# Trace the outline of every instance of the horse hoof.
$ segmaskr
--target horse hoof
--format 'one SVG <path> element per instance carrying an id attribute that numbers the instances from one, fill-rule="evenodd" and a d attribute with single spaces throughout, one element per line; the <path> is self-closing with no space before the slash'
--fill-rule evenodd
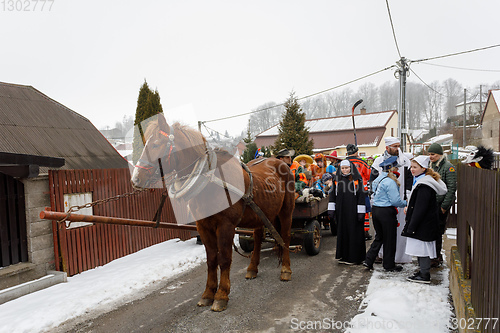
<path id="1" fill-rule="evenodd" d="M 280 280 L 283 281 L 290 281 L 291 279 L 291 272 L 281 272 Z"/>
<path id="2" fill-rule="evenodd" d="M 213 299 L 204 299 L 202 298 L 197 304 L 197 306 L 201 307 L 208 306 L 212 305 L 214 301 Z"/>
<path id="3" fill-rule="evenodd" d="M 247 271 L 245 278 L 248 279 L 255 279 L 257 276 L 257 272 L 253 271 Z"/>
<path id="4" fill-rule="evenodd" d="M 219 312 L 224 311 L 227 307 L 228 300 L 215 300 L 211 308 L 212 311 Z"/>

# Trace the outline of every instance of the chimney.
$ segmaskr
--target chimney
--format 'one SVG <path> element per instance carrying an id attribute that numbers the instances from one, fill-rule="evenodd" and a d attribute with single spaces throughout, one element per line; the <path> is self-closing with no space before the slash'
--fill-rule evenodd
<path id="1" fill-rule="evenodd" d="M 360 114 L 362 115 L 366 114 L 366 108 L 364 107 L 363 106 L 360 110 Z"/>

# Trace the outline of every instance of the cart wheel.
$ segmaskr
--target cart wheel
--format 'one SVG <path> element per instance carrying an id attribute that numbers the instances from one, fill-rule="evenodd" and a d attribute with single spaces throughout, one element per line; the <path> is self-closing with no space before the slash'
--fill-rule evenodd
<path id="1" fill-rule="evenodd" d="M 241 235 L 239 235 L 239 240 L 240 246 L 244 252 L 252 252 L 254 248 L 254 241 L 255 240 L 251 239 L 250 240 Z"/>
<path id="2" fill-rule="evenodd" d="M 307 254 L 312 255 L 316 255 L 320 252 L 321 242 L 321 226 L 317 220 L 312 220 L 306 224 L 305 228 L 309 233 L 305 234 L 304 239 L 304 246 Z"/>

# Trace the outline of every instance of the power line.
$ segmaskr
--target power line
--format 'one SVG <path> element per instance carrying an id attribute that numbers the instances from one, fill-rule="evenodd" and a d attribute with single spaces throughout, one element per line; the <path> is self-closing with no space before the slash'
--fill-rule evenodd
<path id="1" fill-rule="evenodd" d="M 296 99 L 300 100 L 308 98 L 342 87 L 361 80 L 379 73 L 397 66 L 393 65 L 377 71 L 347 82 L 325 90 L 312 94 Z M 217 121 L 230 119 L 238 117 L 256 113 L 268 110 L 285 105 L 285 103 L 281 103 L 276 105 L 257 110 L 231 116 L 204 121 L 201 123 L 213 122 Z"/>
<path id="2" fill-rule="evenodd" d="M 402 57 L 401 55 L 397 41 L 394 27 L 390 10 L 388 0 L 386 0 L 386 3 L 389 16 L 391 26 L 394 39 L 397 50 L 400 58 Z"/>
<path id="3" fill-rule="evenodd" d="M 450 98 L 450 96 L 448 96 L 436 90 L 430 86 L 419 76 L 410 68 L 410 70 L 421 82 L 431 90 L 440 95 L 444 97 Z"/>
<path id="4" fill-rule="evenodd" d="M 421 63 L 421 64 L 434 66 L 441 67 L 456 69 L 463 70 L 475 71 L 490 72 L 500 72 L 500 70 L 479 69 L 464 68 L 451 66 L 442 65 L 427 63 Z"/>
<path id="5" fill-rule="evenodd" d="M 422 59 L 416 60 L 412 60 L 409 62 L 415 63 L 419 62 L 426 61 L 443 58 L 458 55 L 465 54 L 488 49 L 498 47 L 500 47 L 500 44 L 496 44 L 496 45 L 489 46 L 481 48 L 474 49 L 466 51 L 459 52 L 445 55 L 435 57 Z"/>

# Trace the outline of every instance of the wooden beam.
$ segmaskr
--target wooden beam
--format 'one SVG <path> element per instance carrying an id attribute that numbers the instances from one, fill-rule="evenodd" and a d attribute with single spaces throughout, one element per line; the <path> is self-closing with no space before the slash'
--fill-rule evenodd
<path id="1" fill-rule="evenodd" d="M 15 178 L 33 178 L 38 176 L 39 174 L 39 166 L 37 165 L 9 165 L 7 166 L 0 166 L 0 172 Z"/>
<path id="2" fill-rule="evenodd" d="M 47 167 L 53 167 L 57 168 L 61 167 L 65 165 L 65 158 L 50 157 L 46 156 L 41 156 L 25 154 L 20 154 L 4 152 L 0 152 L 0 165 L 35 165 Z"/>

